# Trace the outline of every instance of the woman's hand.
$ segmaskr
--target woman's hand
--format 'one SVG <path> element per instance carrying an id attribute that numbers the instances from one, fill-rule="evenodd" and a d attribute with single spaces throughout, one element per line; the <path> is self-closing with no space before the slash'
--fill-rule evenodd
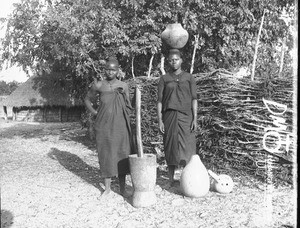
<path id="1" fill-rule="evenodd" d="M 162 104 L 163 103 L 159 102 L 157 104 L 157 111 L 158 121 L 159 129 L 161 133 L 164 133 L 164 125 L 162 119 Z"/>
<path id="2" fill-rule="evenodd" d="M 159 129 L 161 133 L 164 133 L 164 125 L 162 121 L 159 121 Z"/>
<path id="3" fill-rule="evenodd" d="M 197 121 L 195 118 L 192 122 L 191 127 L 191 131 L 196 131 L 197 129 Z"/>

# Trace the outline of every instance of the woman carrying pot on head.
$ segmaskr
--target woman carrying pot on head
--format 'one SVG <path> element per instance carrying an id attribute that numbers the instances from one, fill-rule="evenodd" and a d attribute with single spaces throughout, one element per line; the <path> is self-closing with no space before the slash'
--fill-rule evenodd
<path id="1" fill-rule="evenodd" d="M 168 61 L 171 70 L 166 74 L 161 76 L 158 86 L 158 95 L 157 110 L 159 129 L 163 134 L 163 138 L 165 157 L 168 166 L 169 180 L 172 185 L 174 182 L 174 174 L 176 168 L 184 167 L 189 161 L 192 155 L 196 154 L 196 142 L 195 131 L 197 128 L 197 104 L 196 83 L 194 77 L 189 73 L 182 70 L 181 66 L 183 61 L 181 56 L 181 52 L 177 49 L 170 49 L 168 56 Z"/>

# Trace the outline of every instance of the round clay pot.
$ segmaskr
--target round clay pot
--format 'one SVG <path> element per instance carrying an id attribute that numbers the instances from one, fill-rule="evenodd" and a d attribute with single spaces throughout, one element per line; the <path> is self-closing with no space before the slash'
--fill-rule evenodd
<path id="1" fill-rule="evenodd" d="M 189 36 L 188 32 L 184 29 L 180 23 L 176 23 L 172 24 L 169 24 L 167 25 L 165 30 L 161 33 L 161 37 L 162 41 L 172 48 L 178 49 L 183 48 L 186 44 L 188 40 Z"/>
<path id="2" fill-rule="evenodd" d="M 180 182 L 181 189 L 183 194 L 186 196 L 195 198 L 204 196 L 205 195 L 209 192 L 210 183 L 209 176 L 207 170 L 204 165 L 201 161 L 199 156 L 197 155 L 193 155 L 188 163 L 183 170 L 181 175 Z"/>
<path id="3" fill-rule="evenodd" d="M 152 154 L 144 154 L 143 157 L 139 157 L 135 154 L 129 156 L 129 160 L 131 177 L 133 185 L 134 191 L 132 199 L 132 205 L 135 207 L 146 207 L 152 205 L 156 203 L 156 196 L 154 191 L 156 183 L 156 172 L 157 166 L 156 159 L 156 155 Z"/>

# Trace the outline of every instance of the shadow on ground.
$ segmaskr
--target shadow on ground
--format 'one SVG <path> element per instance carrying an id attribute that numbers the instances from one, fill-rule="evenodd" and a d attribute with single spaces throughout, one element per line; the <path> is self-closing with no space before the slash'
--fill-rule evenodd
<path id="1" fill-rule="evenodd" d="M 47 141 L 51 137 L 58 136 L 60 140 L 73 141 L 82 144 L 94 153 L 96 150 L 96 145 L 95 140 L 89 137 L 87 129 L 82 127 L 79 123 L 29 123 L 15 122 L 11 121 L 6 123 L 7 127 L 0 126 L 0 139 L 12 139 L 16 137 L 20 137 L 24 139 L 39 138 L 43 141 Z M 248 170 L 241 168 L 239 164 L 235 166 L 229 167 L 222 160 L 223 159 L 215 155 L 210 158 L 201 158 L 207 169 L 210 169 L 218 173 L 222 173 L 230 175 L 235 180 L 246 186 L 256 187 L 265 182 L 264 170 L 262 170 L 262 174 L 258 173 L 254 170 Z M 279 167 L 280 169 L 274 175 L 274 185 L 276 186 L 280 185 L 289 186 L 293 186 L 293 176 L 292 174 L 293 166 L 291 166 L 288 173 L 281 170 L 288 170 L 283 167 Z M 162 188 L 166 189 L 164 182 L 165 182 L 165 172 L 160 172 L 158 175 L 158 183 Z M 145 146 L 145 152 L 157 154 L 152 145 Z M 162 157 L 158 159 L 158 164 L 161 165 L 161 161 L 164 157 L 162 152 L 156 156 Z M 236 163 L 233 158 L 230 163 L 234 164 Z M 173 191 L 171 187 L 171 191 Z"/>
<path id="2" fill-rule="evenodd" d="M 65 151 L 58 150 L 57 148 L 52 148 L 48 154 L 50 158 L 58 161 L 60 165 L 61 165 L 67 170 L 71 172 L 76 175 L 89 184 L 95 186 L 93 187 L 97 188 L 102 194 L 104 190 L 100 185 L 104 186 L 104 180 L 101 178 L 100 169 L 91 166 L 86 163 L 78 156 L 69 152 Z M 174 186 L 170 186 L 167 177 L 167 172 L 157 169 L 157 177 L 156 184 L 160 186 L 163 189 L 169 192 L 176 194 L 181 194 L 179 190 L 179 183 Z M 113 191 L 119 194 L 119 186 L 117 178 L 112 178 L 112 184 L 111 186 Z M 126 184 L 126 188 L 133 192 L 132 186 Z M 127 202 L 131 201 L 128 198 Z"/>
<path id="3" fill-rule="evenodd" d="M 67 170 L 71 172 L 76 175 L 89 184 L 94 186 L 95 188 L 99 189 L 100 192 L 103 193 L 105 189 L 101 187 L 104 186 L 104 181 L 102 177 L 101 179 L 100 169 L 94 167 L 89 165 L 86 163 L 78 156 L 69 152 L 65 151 L 58 150 L 57 148 L 51 148 L 50 153 L 49 151 L 48 155 L 50 158 L 58 161 L 60 165 L 61 165 Z M 118 179 L 116 178 L 112 178 L 111 188 L 115 193 L 119 194 L 119 186 Z M 126 189 L 131 189 L 132 187 L 128 185 L 126 185 Z"/>
<path id="4" fill-rule="evenodd" d="M 1 228 L 7 228 L 12 226 L 13 224 L 13 220 L 14 216 L 13 215 L 10 211 L 6 210 L 1 210 Z"/>
<path id="5" fill-rule="evenodd" d="M 67 170 L 78 176 L 86 182 L 92 185 L 98 189 L 102 192 L 105 190 L 100 186 L 100 183 L 104 183 L 103 182 L 100 176 L 100 170 L 97 168 L 91 166 L 86 163 L 78 156 L 69 152 L 65 151 L 58 150 L 57 148 L 51 148 L 49 153 L 48 154 L 49 157 L 54 160 L 57 160 L 60 165 L 61 165 Z"/>

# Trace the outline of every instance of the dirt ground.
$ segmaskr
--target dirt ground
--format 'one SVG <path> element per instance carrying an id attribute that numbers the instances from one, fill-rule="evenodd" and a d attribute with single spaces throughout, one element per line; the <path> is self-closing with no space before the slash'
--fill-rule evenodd
<path id="1" fill-rule="evenodd" d="M 124 198 L 120 196 L 116 180 L 112 181 L 114 193 L 109 197 L 103 198 L 99 197 L 103 191 L 103 182 L 99 175 L 99 167 L 94 144 L 86 136 L 86 131 L 77 123 L 33 123 L 7 122 L 0 120 L 1 206 L 1 227 L 40 228 L 89 228 L 109 228 L 113 227 L 124 228 L 170 228 L 174 227 L 178 228 L 214 227 L 218 228 L 237 227 L 296 227 L 296 190 L 289 186 L 272 188 L 267 190 L 262 183 L 239 173 L 230 173 L 235 183 L 233 191 L 228 194 L 221 194 L 211 191 L 203 198 L 191 198 L 185 197 L 181 194 L 178 186 L 169 188 L 164 165 L 159 165 L 155 191 L 157 198 L 157 204 L 144 208 L 136 208 L 131 205 L 131 198 Z M 130 176 L 127 176 L 127 191 L 133 191 Z"/>

